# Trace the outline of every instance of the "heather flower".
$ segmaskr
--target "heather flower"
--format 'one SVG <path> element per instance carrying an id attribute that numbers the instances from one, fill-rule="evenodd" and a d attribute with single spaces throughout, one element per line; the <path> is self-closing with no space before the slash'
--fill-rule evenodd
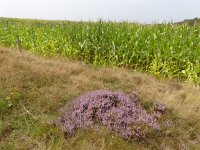
<path id="1" fill-rule="evenodd" d="M 145 136 L 144 132 L 140 126 L 145 125 L 155 130 L 159 130 L 160 128 L 158 123 L 155 119 L 155 115 L 151 115 L 147 113 L 145 109 L 142 108 L 137 101 L 137 97 L 133 94 L 131 95 L 127 95 L 121 92 L 114 92 L 106 90 L 100 90 L 98 91 L 89 92 L 83 95 L 78 98 L 71 104 L 70 108 L 66 107 L 62 109 L 63 114 L 59 119 L 59 125 L 65 133 L 65 135 L 70 135 L 74 134 L 77 129 L 89 127 L 92 128 L 96 127 L 96 125 L 105 127 L 116 133 L 124 138 L 132 138 L 139 139 Z M 159 114 L 164 114 L 165 108 L 164 106 L 157 104 L 155 107 L 155 112 L 159 112 Z"/>
<path id="2" fill-rule="evenodd" d="M 154 110 L 157 112 L 161 113 L 163 116 L 164 112 L 165 114 L 166 108 L 164 105 L 160 104 L 159 105 L 158 103 L 154 105 Z"/>

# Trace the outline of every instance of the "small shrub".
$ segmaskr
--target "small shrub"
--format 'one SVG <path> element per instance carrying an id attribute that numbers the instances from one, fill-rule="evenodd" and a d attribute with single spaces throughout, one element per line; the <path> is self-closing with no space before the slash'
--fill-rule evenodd
<path id="1" fill-rule="evenodd" d="M 68 136 L 74 134 L 77 129 L 89 127 L 93 128 L 99 126 L 103 126 L 118 134 L 122 137 L 128 139 L 126 138 L 140 139 L 145 137 L 145 132 L 148 127 L 154 130 L 160 130 L 159 124 L 156 120 L 162 115 L 163 115 L 165 111 L 165 107 L 162 105 L 156 103 L 153 114 L 148 114 L 145 109 L 143 109 L 137 101 L 136 95 L 132 94 L 133 95 L 127 95 L 121 92 L 114 92 L 106 90 L 98 90 L 100 91 L 89 92 L 78 98 L 72 103 L 70 107 L 64 107 L 62 110 L 63 114 L 58 120 L 58 125 L 61 127 L 67 137 Z"/>

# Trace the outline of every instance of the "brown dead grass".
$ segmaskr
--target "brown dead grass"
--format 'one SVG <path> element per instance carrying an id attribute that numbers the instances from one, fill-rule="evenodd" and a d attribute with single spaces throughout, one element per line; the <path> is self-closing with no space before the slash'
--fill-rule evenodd
<path id="1" fill-rule="evenodd" d="M 0 144 L 4 145 L 6 148 L 23 149 L 28 147 L 30 149 L 64 149 L 67 147 L 71 149 L 89 149 L 116 149 L 120 148 L 127 149 L 132 149 L 134 144 L 125 142 L 117 137 L 103 132 L 98 134 L 89 131 L 79 132 L 77 136 L 73 137 L 67 141 L 62 137 L 59 130 L 49 127 L 46 123 L 52 118 L 57 115 L 58 110 L 65 105 L 65 103 L 73 99 L 86 91 L 102 89 L 118 90 L 128 92 L 137 92 L 139 99 L 145 102 L 159 102 L 165 104 L 168 108 L 172 109 L 176 117 L 186 121 L 187 125 L 183 125 L 180 129 L 181 133 L 185 134 L 180 136 L 179 142 L 182 141 L 181 143 L 174 144 L 173 138 L 166 141 L 164 139 L 160 145 L 162 149 L 173 148 L 176 146 L 179 148 L 186 143 L 192 145 L 199 145 L 200 133 L 197 133 L 200 128 L 200 91 L 199 87 L 189 83 L 184 83 L 177 80 L 171 80 L 163 79 L 159 80 L 149 75 L 142 73 L 135 72 L 121 68 L 117 69 L 107 68 L 97 68 L 68 60 L 61 57 L 49 58 L 40 57 L 24 51 L 20 52 L 14 49 L 0 48 L 0 99 L 13 102 L 13 107 L 5 111 L 0 117 L 3 124 L 1 128 L 3 135 L 0 134 Z M 24 107 L 37 118 L 36 120 L 29 114 L 25 111 Z M 191 132 L 195 135 L 195 139 L 191 141 Z M 110 145 L 105 146 L 105 141 L 110 142 Z M 140 145 L 136 144 L 136 148 L 141 149 Z M 190 141 L 184 142 L 185 139 L 190 139 Z M 16 127 L 12 127 L 13 121 Z M 181 136 L 185 137 L 181 140 Z"/>

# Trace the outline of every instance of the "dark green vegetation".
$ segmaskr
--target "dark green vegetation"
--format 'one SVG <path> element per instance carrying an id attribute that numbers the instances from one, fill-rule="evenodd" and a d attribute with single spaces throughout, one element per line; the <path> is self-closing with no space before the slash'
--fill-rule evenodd
<path id="1" fill-rule="evenodd" d="M 53 58 L 49 59 L 36 56 L 28 53 L 24 51 L 20 52 L 14 49 L 0 48 L 0 149 L 6 150 L 27 149 L 37 149 L 41 150 L 45 149 L 60 150 L 58 149 L 87 150 L 113 150 L 124 149 L 122 150 L 143 149 L 200 149 L 200 94 L 199 87 L 189 84 L 179 82 L 175 80 L 170 81 L 158 80 L 150 76 L 144 74 L 132 72 L 122 68 L 115 69 L 103 68 L 97 68 L 60 58 Z M 68 102 L 76 98 L 86 92 L 87 91 L 106 89 L 128 93 L 136 90 L 140 102 L 144 108 L 151 112 L 153 102 L 158 102 L 164 104 L 168 108 L 165 117 L 160 121 L 162 132 L 155 132 L 149 133 L 145 141 L 136 141 L 132 142 L 123 139 L 102 128 L 98 132 L 86 130 L 79 130 L 74 136 L 64 139 L 63 133 L 56 127 L 51 124 L 51 120 L 58 116 L 58 110 L 64 106 Z"/>
<path id="2" fill-rule="evenodd" d="M 8 47 L 15 48 L 17 47 L 36 52 L 45 55 L 53 55 L 60 54 L 67 57 L 82 61 L 86 63 L 91 63 L 97 65 L 121 66 L 130 68 L 141 71 L 145 71 L 159 77 L 179 78 L 197 83 L 200 83 L 200 26 L 195 24 L 191 26 L 186 23 L 179 25 L 168 24 L 152 25 L 143 25 L 137 24 L 106 22 L 100 21 L 96 23 L 90 22 L 59 22 L 28 20 L 11 19 L 3 18 L 0 21 L 0 44 Z"/>
<path id="3" fill-rule="evenodd" d="M 185 19 L 185 20 L 181 22 L 177 22 L 176 24 L 187 24 L 192 26 L 196 25 L 200 25 L 200 18 L 195 18 L 193 19 Z"/>

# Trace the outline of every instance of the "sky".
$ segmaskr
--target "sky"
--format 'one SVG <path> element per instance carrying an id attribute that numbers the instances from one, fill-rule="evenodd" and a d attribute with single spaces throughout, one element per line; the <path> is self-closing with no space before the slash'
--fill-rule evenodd
<path id="1" fill-rule="evenodd" d="M 37 19 L 59 20 L 84 21 L 96 21 L 100 19 L 106 20 L 117 21 L 124 21 L 146 23 L 165 22 L 174 21 L 172 22 L 181 21 L 187 19 L 191 19 L 196 17 L 200 17 L 200 0 L 0 0 L 0 17 L 26 18 Z"/>

